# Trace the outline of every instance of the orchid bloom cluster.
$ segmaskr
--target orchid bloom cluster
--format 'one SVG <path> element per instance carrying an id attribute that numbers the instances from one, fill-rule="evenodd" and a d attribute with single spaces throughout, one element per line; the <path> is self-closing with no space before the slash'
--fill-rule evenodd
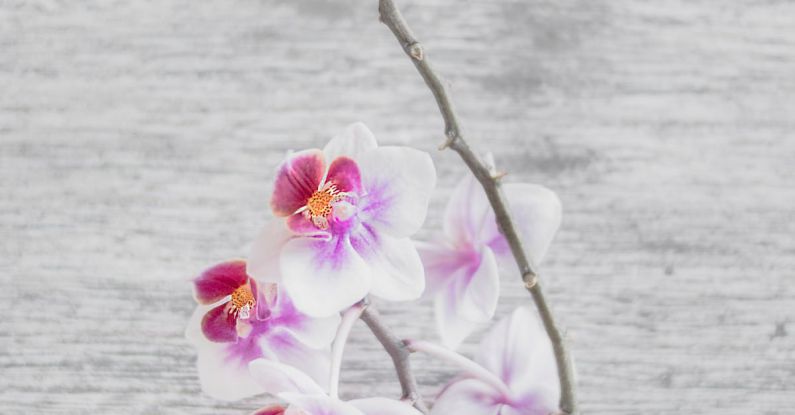
<path id="1" fill-rule="evenodd" d="M 472 177 L 464 179 L 454 190 L 445 209 L 441 234 L 426 241 L 411 239 L 422 227 L 436 182 L 436 170 L 429 154 L 411 148 L 379 145 L 365 124 L 355 123 L 320 148 L 290 153 L 277 169 L 269 207 L 273 216 L 253 243 L 247 260 L 232 259 L 211 267 L 194 279 L 194 294 L 198 304 L 185 334 L 197 351 L 199 378 L 203 392 L 217 399 L 236 400 L 259 394 L 269 394 L 275 402 L 254 412 L 261 415 L 421 415 L 410 403 L 376 396 L 344 401 L 337 396 L 341 350 L 353 323 L 370 297 L 393 302 L 432 298 L 441 345 L 406 339 L 408 347 L 460 365 L 463 373 L 440 391 L 431 414 L 494 415 L 544 414 L 554 412 L 560 393 L 551 345 L 532 310 L 520 307 L 490 330 L 474 362 L 454 352 L 468 335 L 494 318 L 500 291 L 500 273 L 512 257 L 483 191 Z M 561 208 L 555 193 L 539 185 L 507 184 L 503 188 L 526 251 L 536 264 L 541 261 L 560 224 Z"/>

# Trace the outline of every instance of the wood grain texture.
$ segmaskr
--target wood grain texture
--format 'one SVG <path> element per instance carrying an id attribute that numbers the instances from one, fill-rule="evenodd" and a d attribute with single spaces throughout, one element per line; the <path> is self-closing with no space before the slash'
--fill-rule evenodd
<path id="1" fill-rule="evenodd" d="M 322 145 L 331 134 L 353 120 L 365 120 L 382 142 L 416 146 L 431 152 L 439 172 L 439 186 L 423 236 L 439 229 L 440 211 L 453 185 L 467 171 L 454 153 L 434 151 L 445 137 L 431 96 L 377 17 L 375 2 L 310 0 L 72 2 L 54 1 L 0 1 L 0 413 L 242 414 L 256 407 L 262 397 L 226 404 L 201 395 L 192 351 L 181 334 L 192 308 L 189 278 L 215 261 L 242 255 L 268 216 L 267 197 L 274 168 L 287 150 Z M 399 4 L 449 84 L 472 146 L 493 152 L 510 180 L 542 183 L 557 191 L 564 202 L 564 225 L 541 269 L 550 302 L 573 341 L 583 413 L 662 413 L 785 414 L 795 402 L 795 3 L 772 0 L 646 2 L 625 0 L 574 1 L 406 0 Z M 341 392 L 346 397 L 400 393 L 388 358 L 359 323 L 346 354 Z M 385 318 L 402 337 L 427 337 L 433 333 L 430 303 L 414 306 L 380 304 Z M 453 372 L 443 364 L 417 357 L 418 379 L 426 396 L 432 396 Z M 530 301 L 515 275 L 505 276 L 499 314 Z M 463 350 L 471 354 L 480 333 Z"/>

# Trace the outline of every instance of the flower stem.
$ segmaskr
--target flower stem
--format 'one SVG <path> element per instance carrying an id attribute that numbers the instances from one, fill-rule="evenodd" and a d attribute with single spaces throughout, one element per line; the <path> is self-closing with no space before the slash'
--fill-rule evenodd
<path id="1" fill-rule="evenodd" d="M 410 360 L 411 351 L 404 342 L 394 335 L 388 327 L 384 325 L 377 310 L 371 304 L 362 312 L 361 319 L 364 321 L 392 359 L 402 390 L 402 400 L 407 401 L 423 414 L 430 413 L 418 391 L 416 380 L 411 369 Z"/>
<path id="2" fill-rule="evenodd" d="M 339 384 L 342 361 L 344 349 L 351 330 L 354 324 L 360 317 L 366 305 L 361 302 L 351 307 L 343 313 L 341 322 L 338 328 L 337 333 L 332 345 L 332 354 L 330 375 L 329 384 L 329 395 L 333 398 L 338 398 Z"/>
<path id="3" fill-rule="evenodd" d="M 576 388 L 572 365 L 563 337 L 557 327 L 538 280 L 536 270 L 530 258 L 526 255 L 510 214 L 500 190 L 499 181 L 502 174 L 495 174 L 476 156 L 463 137 L 456 113 L 442 81 L 431 65 L 421 43 L 416 38 L 393 0 L 379 0 L 379 8 L 380 20 L 388 27 L 400 44 L 403 50 L 410 59 L 432 93 L 434 97 L 445 124 L 445 140 L 440 149 L 449 147 L 458 154 L 482 186 L 494 211 L 499 228 L 507 240 L 520 272 L 521 277 L 532 297 L 553 347 L 561 390 L 561 396 L 559 405 L 562 412 L 572 415 L 577 412 Z"/>
<path id="4" fill-rule="evenodd" d="M 420 352 L 448 362 L 461 368 L 469 375 L 482 381 L 493 387 L 505 397 L 510 398 L 512 393 L 505 383 L 498 377 L 477 363 L 454 351 L 445 347 L 429 342 L 425 341 L 403 340 L 411 352 Z"/>

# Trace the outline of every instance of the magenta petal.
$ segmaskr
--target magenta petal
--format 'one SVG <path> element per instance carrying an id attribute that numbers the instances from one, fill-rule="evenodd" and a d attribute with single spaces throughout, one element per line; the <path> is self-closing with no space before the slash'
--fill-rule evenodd
<path id="1" fill-rule="evenodd" d="M 355 161 L 347 157 L 337 157 L 332 163 L 329 168 L 326 181 L 331 182 L 336 185 L 338 190 L 342 192 L 349 192 L 358 193 L 361 189 L 361 178 L 359 168 Z"/>
<path id="2" fill-rule="evenodd" d="M 265 407 L 257 410 L 250 415 L 281 415 L 285 413 L 285 408 L 279 405 L 274 405 L 272 406 Z"/>
<path id="3" fill-rule="evenodd" d="M 226 309 L 227 304 L 222 304 L 212 309 L 206 313 L 202 320 L 202 330 L 207 339 L 214 342 L 232 342 L 237 340 L 236 319 L 232 313 L 228 313 Z"/>
<path id="4" fill-rule="evenodd" d="M 231 294 L 239 287 L 245 284 L 248 279 L 246 272 L 246 263 L 242 260 L 234 260 L 218 264 L 205 271 L 194 281 L 195 293 L 197 301 L 202 304 L 211 304 L 218 301 Z"/>
<path id="5" fill-rule="evenodd" d="M 278 170 L 273 193 L 270 204 L 275 215 L 284 217 L 291 215 L 298 209 L 304 206 L 309 198 L 318 188 L 324 173 L 324 163 L 322 151 L 314 149 L 303 151 L 290 155 Z"/>
<path id="6" fill-rule="evenodd" d="M 313 224 L 311 220 L 305 217 L 303 213 L 297 213 L 288 217 L 286 221 L 288 229 L 294 233 L 300 235 L 308 235 L 312 236 L 317 233 L 322 232 L 327 234 L 328 232 L 322 231 Z"/>

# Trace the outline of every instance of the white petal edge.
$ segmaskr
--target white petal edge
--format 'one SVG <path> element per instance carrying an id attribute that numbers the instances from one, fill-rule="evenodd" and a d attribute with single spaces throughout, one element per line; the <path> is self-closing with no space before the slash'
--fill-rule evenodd
<path id="1" fill-rule="evenodd" d="M 377 143 L 373 134 L 365 124 L 361 122 L 357 122 L 347 126 L 341 133 L 331 139 L 324 148 L 323 150 L 327 164 L 331 164 L 335 158 L 342 156 L 346 156 L 356 161 L 364 153 L 377 147 Z"/>
<path id="2" fill-rule="evenodd" d="M 432 159 L 427 153 L 407 147 L 396 147 L 384 146 L 365 152 L 358 161 L 361 172 L 362 181 L 366 194 L 361 200 L 359 215 L 363 220 L 396 237 L 404 237 L 411 236 L 419 230 L 425 219 L 431 194 L 436 184 L 436 172 Z"/>
<path id="3" fill-rule="evenodd" d="M 404 402 L 383 398 L 368 398 L 349 401 L 348 403 L 361 411 L 365 415 L 423 415 L 419 411 L 408 404 Z"/>
<path id="4" fill-rule="evenodd" d="M 257 359 L 249 363 L 248 369 L 252 377 L 262 389 L 263 391 L 272 395 L 279 395 L 283 393 L 318 394 L 324 394 L 323 389 L 311 378 L 306 374 L 295 368 L 285 364 L 266 359 Z"/>
<path id="5" fill-rule="evenodd" d="M 297 308 L 305 314 L 315 317 L 324 317 L 331 316 L 360 300 L 369 292 L 371 281 L 370 268 L 353 248 L 347 238 L 336 238 L 329 241 L 323 241 L 311 238 L 296 238 L 287 242 L 282 250 L 280 264 L 283 284 Z"/>

